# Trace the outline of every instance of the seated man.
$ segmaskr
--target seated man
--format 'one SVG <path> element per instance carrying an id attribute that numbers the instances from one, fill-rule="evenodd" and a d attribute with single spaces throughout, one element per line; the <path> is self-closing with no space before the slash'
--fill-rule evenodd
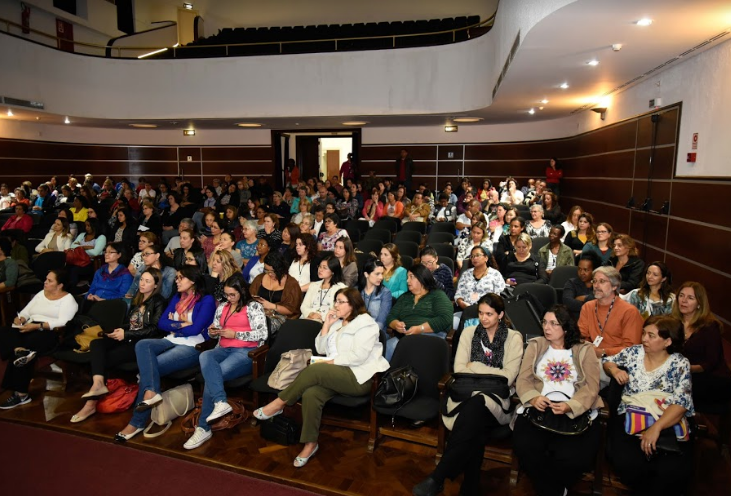
<path id="1" fill-rule="evenodd" d="M 404 215 L 402 223 L 413 222 L 426 222 L 429 216 L 430 210 L 429 204 L 424 202 L 422 193 L 418 192 L 414 194 L 412 202 L 404 208 Z"/>
<path id="2" fill-rule="evenodd" d="M 431 222 L 453 222 L 457 219 L 456 207 L 449 203 L 449 196 L 446 192 L 439 195 L 439 204 L 435 206 L 430 218 Z"/>
<path id="3" fill-rule="evenodd" d="M 562 294 L 562 302 L 568 308 L 574 319 L 578 321 L 582 309 L 585 303 L 594 299 L 593 286 L 592 282 L 594 269 L 598 268 L 601 264 L 597 256 L 593 252 L 589 252 L 582 255 L 578 263 L 578 277 L 570 279 L 565 283 Z"/>
<path id="4" fill-rule="evenodd" d="M 613 356 L 629 346 L 640 344 L 644 321 L 636 307 L 618 297 L 618 291 L 621 281 L 621 276 L 615 268 L 610 266 L 603 266 L 593 270 L 593 291 L 595 300 L 586 303 L 581 310 L 578 325 L 583 339 L 593 343 L 597 357 Z M 601 388 L 609 384 L 609 377 L 602 371 L 601 380 Z"/>
<path id="5" fill-rule="evenodd" d="M 170 239 L 170 240 L 165 248 L 165 254 L 172 258 L 174 253 L 176 249 L 180 248 L 180 239 L 179 235 Z M 195 231 L 195 223 L 192 218 L 183 218 L 180 222 L 178 228 L 178 233 L 188 229 Z"/>
<path id="6" fill-rule="evenodd" d="M 459 233 L 461 238 L 468 237 L 471 226 L 478 222 L 483 222 L 488 225 L 488 222 L 481 210 L 482 206 L 479 201 L 473 199 L 464 213 L 460 214 L 456 221 L 456 228 Z"/>

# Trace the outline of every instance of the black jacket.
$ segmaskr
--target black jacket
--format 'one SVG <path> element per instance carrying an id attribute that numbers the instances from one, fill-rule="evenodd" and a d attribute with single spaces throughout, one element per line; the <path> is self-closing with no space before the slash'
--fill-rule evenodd
<path id="1" fill-rule="evenodd" d="M 155 294 L 146 302 L 143 317 L 143 327 L 138 330 L 130 330 L 129 315 L 137 309 L 133 305 L 125 318 L 125 322 L 123 326 L 125 340 L 132 342 L 138 341 L 142 339 L 163 337 L 164 333 L 158 329 L 157 325 L 166 307 L 166 302 L 164 298 L 161 294 Z"/>
<path id="2" fill-rule="evenodd" d="M 638 288 L 644 273 L 645 265 L 643 261 L 638 257 L 634 256 L 630 256 L 628 262 L 619 270 L 621 277 L 620 290 L 624 290 L 623 295 L 634 289 Z M 616 267 L 618 261 L 616 257 L 611 257 L 610 262 L 611 266 Z"/>
<path id="3" fill-rule="evenodd" d="M 497 246 L 494 251 L 494 255 L 500 271 L 504 273 L 506 269 L 508 255 L 513 254 L 515 250 L 513 244 L 510 239 L 510 235 L 504 234 L 500 236 L 498 241 Z"/>

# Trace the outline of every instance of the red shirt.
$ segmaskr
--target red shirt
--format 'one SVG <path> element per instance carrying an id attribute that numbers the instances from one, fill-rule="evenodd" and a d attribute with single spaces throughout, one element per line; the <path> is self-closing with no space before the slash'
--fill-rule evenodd
<path id="1" fill-rule="evenodd" d="M 18 229 L 24 231 L 25 233 L 29 233 L 33 226 L 33 220 L 31 216 L 27 214 L 25 214 L 19 218 L 16 214 L 9 218 L 3 226 L 2 230 L 14 229 Z"/>
<path id="2" fill-rule="evenodd" d="M 563 169 L 554 169 L 549 166 L 546 168 L 546 182 L 552 184 L 558 184 L 563 176 Z"/>

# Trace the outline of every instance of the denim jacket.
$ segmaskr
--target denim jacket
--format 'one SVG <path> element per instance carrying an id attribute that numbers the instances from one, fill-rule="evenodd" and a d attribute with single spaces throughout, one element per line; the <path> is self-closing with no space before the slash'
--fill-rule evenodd
<path id="1" fill-rule="evenodd" d="M 366 294 L 365 289 L 360 292 L 366 305 L 366 309 L 371 316 L 377 323 L 381 331 L 385 331 L 387 324 L 386 320 L 392 306 L 392 295 L 388 288 L 382 285 L 381 290 L 377 295 L 375 289 L 371 295 Z"/>

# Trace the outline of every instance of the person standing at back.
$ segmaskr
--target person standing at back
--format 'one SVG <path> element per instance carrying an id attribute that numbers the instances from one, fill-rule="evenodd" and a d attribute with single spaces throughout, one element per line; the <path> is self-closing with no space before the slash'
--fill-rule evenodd
<path id="1" fill-rule="evenodd" d="M 406 149 L 401 149 L 400 153 L 400 157 L 395 160 L 395 168 L 396 182 L 404 185 L 406 189 L 406 193 L 410 194 L 412 190 L 412 178 L 414 165 L 413 160 Z"/>

